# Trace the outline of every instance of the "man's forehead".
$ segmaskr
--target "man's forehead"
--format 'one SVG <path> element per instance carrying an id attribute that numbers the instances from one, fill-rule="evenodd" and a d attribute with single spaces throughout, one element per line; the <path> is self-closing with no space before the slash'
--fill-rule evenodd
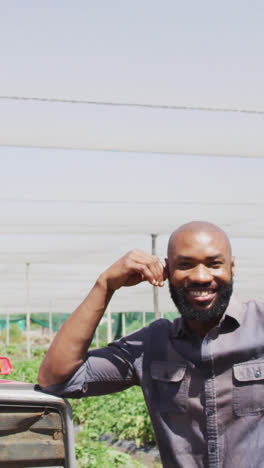
<path id="1" fill-rule="evenodd" d="M 190 247 L 194 246 L 198 247 L 207 246 L 208 244 L 213 245 L 211 244 L 221 245 L 226 244 L 225 239 L 221 232 L 214 231 L 216 232 L 209 231 L 211 232 L 203 231 L 184 231 L 176 233 L 176 234 L 172 242 L 172 246 L 176 247 L 183 246 L 190 246 Z"/>
<path id="2" fill-rule="evenodd" d="M 219 228 L 210 225 L 208 230 L 206 225 L 200 225 L 194 223 L 189 225 L 183 226 L 177 230 L 171 235 L 168 246 L 168 256 L 173 255 L 191 255 L 191 254 L 199 251 L 204 252 L 209 256 L 218 254 L 231 255 L 231 248 L 229 240 L 225 233 Z"/>

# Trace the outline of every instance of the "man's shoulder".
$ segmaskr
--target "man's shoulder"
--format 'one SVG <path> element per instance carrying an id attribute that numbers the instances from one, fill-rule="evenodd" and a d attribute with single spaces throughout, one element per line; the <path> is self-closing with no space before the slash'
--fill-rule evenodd
<path id="1" fill-rule="evenodd" d="M 254 297 L 242 295 L 237 296 L 237 294 L 235 297 L 237 302 L 241 302 L 239 303 L 246 308 L 250 308 L 251 307 L 264 310 L 264 299 L 260 297 Z"/>
<path id="2" fill-rule="evenodd" d="M 168 319 L 164 318 L 158 319 L 152 322 L 148 326 L 145 330 L 146 335 L 146 340 L 150 339 L 152 343 L 155 341 L 161 343 L 165 343 L 163 342 L 171 339 L 175 336 L 180 334 L 183 328 L 182 318 L 179 316 L 172 321 Z"/>
<path id="3" fill-rule="evenodd" d="M 246 318 L 252 320 L 250 321 L 261 319 L 262 322 L 264 319 L 264 302 L 263 298 L 255 297 L 255 298 L 243 295 L 239 296 L 237 295 L 233 295 L 230 308 L 231 314 L 241 322 Z"/>
<path id="4" fill-rule="evenodd" d="M 163 330 L 170 331 L 174 328 L 178 321 L 180 321 L 180 317 L 177 317 L 172 321 L 168 319 L 164 318 L 157 319 L 149 324 L 146 328 L 146 330 L 151 332 L 154 330 L 160 331 Z"/>
<path id="5" fill-rule="evenodd" d="M 144 327 L 134 331 L 122 337 L 119 341 L 125 341 L 128 343 L 143 342 L 149 337 L 153 338 L 154 337 L 160 338 L 165 335 L 168 336 L 175 327 L 175 323 L 178 319 L 177 317 L 173 322 L 165 318 L 161 318 L 155 320 Z"/>

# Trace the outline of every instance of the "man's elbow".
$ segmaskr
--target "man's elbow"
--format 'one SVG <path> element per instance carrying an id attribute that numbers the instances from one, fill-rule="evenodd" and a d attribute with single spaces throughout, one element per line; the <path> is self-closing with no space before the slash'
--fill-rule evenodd
<path id="1" fill-rule="evenodd" d="M 37 380 L 39 385 L 44 388 L 49 386 L 52 385 L 60 383 L 64 380 L 65 380 L 64 376 L 59 375 L 58 371 L 54 373 L 54 369 L 53 371 L 51 364 L 50 366 L 48 361 L 47 363 L 45 357 L 39 369 L 38 376 Z"/>
<path id="2" fill-rule="evenodd" d="M 53 365 L 48 366 L 44 360 L 41 365 L 39 370 L 38 377 L 38 384 L 43 388 L 47 387 L 51 385 L 59 384 L 63 383 L 69 379 L 74 373 L 82 364 L 84 360 L 79 360 L 79 361 L 66 366 L 60 365 L 55 366 Z"/>
<path id="3" fill-rule="evenodd" d="M 40 367 L 37 379 L 39 385 L 44 388 L 50 386 L 48 385 L 52 385 L 51 377 L 50 373 L 43 371 Z"/>

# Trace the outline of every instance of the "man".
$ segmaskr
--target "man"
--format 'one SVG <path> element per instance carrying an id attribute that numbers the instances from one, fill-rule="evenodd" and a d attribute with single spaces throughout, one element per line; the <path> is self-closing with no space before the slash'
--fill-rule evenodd
<path id="1" fill-rule="evenodd" d="M 165 268 L 158 258 L 136 250 L 129 253 L 115 263 L 99 277 L 89 295 L 61 328 L 42 363 L 39 373 L 39 383 L 44 390 L 60 395 L 77 397 L 104 394 L 122 390 L 132 385 L 141 385 L 160 451 L 163 466 L 167 468 L 219 467 L 264 468 L 264 304 L 253 301 L 243 303 L 232 295 L 232 283 L 234 272 L 234 262 L 229 241 L 225 233 L 217 226 L 204 222 L 191 222 L 180 227 L 170 237 Z M 113 293 L 121 287 L 134 285 L 146 280 L 153 285 L 162 287 L 168 278 L 170 293 L 181 315 L 173 323 L 162 319 L 102 349 L 87 352 L 96 328 Z"/>

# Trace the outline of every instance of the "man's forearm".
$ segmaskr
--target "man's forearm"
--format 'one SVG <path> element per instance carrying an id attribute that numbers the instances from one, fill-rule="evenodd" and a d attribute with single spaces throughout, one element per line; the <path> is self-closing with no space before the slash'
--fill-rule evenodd
<path id="1" fill-rule="evenodd" d="M 82 303 L 71 315 L 64 324 L 56 336 L 40 367 L 38 379 L 39 384 L 43 387 L 63 382 L 82 364 L 86 352 L 90 345 L 97 326 L 112 296 L 114 291 L 108 288 L 107 282 L 104 275 L 100 275 L 93 288 L 87 297 Z"/>

